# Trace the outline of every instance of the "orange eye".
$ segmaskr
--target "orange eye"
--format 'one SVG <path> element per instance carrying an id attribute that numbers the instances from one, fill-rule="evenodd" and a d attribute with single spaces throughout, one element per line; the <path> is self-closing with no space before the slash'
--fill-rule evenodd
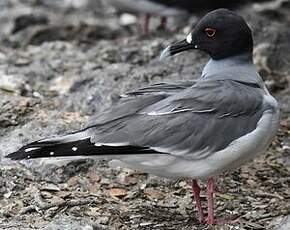
<path id="1" fill-rule="evenodd" d="M 205 32 L 208 37 L 213 37 L 216 33 L 216 29 L 211 28 L 207 28 L 206 27 Z"/>

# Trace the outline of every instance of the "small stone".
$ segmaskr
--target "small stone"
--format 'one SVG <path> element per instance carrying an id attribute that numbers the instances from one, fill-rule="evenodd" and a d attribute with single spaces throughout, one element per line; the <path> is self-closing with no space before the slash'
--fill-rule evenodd
<path id="1" fill-rule="evenodd" d="M 97 224 L 108 225 L 109 221 L 109 218 L 105 216 L 106 217 L 99 217 L 96 221 Z"/>
<path id="2" fill-rule="evenodd" d="M 120 20 L 120 24 L 123 26 L 128 26 L 134 24 L 136 24 L 138 20 L 136 16 L 131 14 L 125 13 L 121 15 Z"/>
<path id="3" fill-rule="evenodd" d="M 7 75 L 4 73 L 0 71 L 0 90 L 1 90 L 12 93 L 19 94 L 21 93 L 24 88 L 25 83 L 24 82 L 22 77 L 21 76 L 11 75 Z"/>
<path id="4" fill-rule="evenodd" d="M 60 191 L 59 187 L 57 185 L 51 184 L 46 184 L 42 186 L 41 186 L 40 190 L 45 191 L 49 191 L 56 192 Z"/>

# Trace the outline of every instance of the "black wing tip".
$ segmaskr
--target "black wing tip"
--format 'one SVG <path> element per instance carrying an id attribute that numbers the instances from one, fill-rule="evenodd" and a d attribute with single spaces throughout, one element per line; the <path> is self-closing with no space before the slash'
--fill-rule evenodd
<path id="1" fill-rule="evenodd" d="M 87 137 L 87 139 L 70 142 L 65 143 L 55 142 L 35 142 L 31 144 L 25 146 L 16 151 L 5 156 L 5 158 L 8 158 L 12 160 L 19 160 L 39 158 L 64 157 L 77 156 L 97 156 L 120 155 L 143 154 L 150 154 L 159 153 L 147 147 L 135 146 L 130 145 L 126 146 L 107 146 L 105 145 L 97 146 L 89 140 L 91 139 Z"/>
<path id="2" fill-rule="evenodd" d="M 51 157 L 51 155 L 45 151 L 46 149 L 47 148 L 49 149 L 61 143 L 57 141 L 49 141 L 39 140 L 41 141 L 36 141 L 24 146 L 16 151 L 9 154 L 4 157 L 13 160 L 20 160 L 36 158 L 43 157 Z M 42 154 L 43 149 L 44 151 Z"/>
<path id="3" fill-rule="evenodd" d="M 27 159 L 36 158 L 38 153 L 42 150 L 41 144 L 38 142 L 34 142 L 32 143 L 22 147 L 16 151 L 8 154 L 8 155 L 5 156 L 5 158 L 8 158 L 12 160 L 22 160 Z"/>
<path id="4" fill-rule="evenodd" d="M 18 151 L 11 153 L 5 156 L 5 158 L 7 158 L 13 160 L 18 160 L 29 159 L 29 158 L 25 152 L 18 150 Z"/>

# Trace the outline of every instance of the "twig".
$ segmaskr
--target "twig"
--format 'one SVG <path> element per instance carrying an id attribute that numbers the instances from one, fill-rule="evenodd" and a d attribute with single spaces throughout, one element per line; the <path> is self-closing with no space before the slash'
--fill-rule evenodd
<path id="1" fill-rule="evenodd" d="M 95 203 L 95 201 L 91 199 L 87 199 L 85 200 L 73 200 L 57 202 L 48 204 L 38 205 L 31 205 L 22 209 L 19 213 L 20 215 L 22 214 L 26 214 L 26 213 L 35 211 L 37 212 L 47 210 L 51 208 L 58 207 L 56 208 L 66 207 L 70 207 L 86 205 L 88 204 Z"/>
<path id="2" fill-rule="evenodd" d="M 257 196 L 269 198 L 276 198 L 282 200 L 285 198 L 279 195 L 274 193 L 270 193 L 259 191 L 256 193 Z"/>

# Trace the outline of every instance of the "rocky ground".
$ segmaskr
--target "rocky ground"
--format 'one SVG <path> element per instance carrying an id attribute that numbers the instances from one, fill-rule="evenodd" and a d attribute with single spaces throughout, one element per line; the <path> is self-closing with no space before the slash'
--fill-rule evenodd
<path id="1" fill-rule="evenodd" d="M 142 36 L 137 21 L 120 21 L 114 10 L 106 5 L 106 1 L 94 0 L 71 1 L 19 0 L 2 0 L 0 4 L 0 186 L 0 229 L 44 229 L 48 230 L 67 229 L 207 229 L 207 226 L 200 226 L 197 221 L 189 186 L 186 181 L 172 181 L 126 169 L 109 169 L 106 161 L 81 160 L 75 161 L 55 161 L 39 160 L 20 162 L 12 162 L 4 158 L 5 154 L 15 150 L 28 142 L 52 135 L 62 134 L 82 127 L 91 115 L 107 108 L 117 95 L 131 89 L 157 82 L 197 78 L 208 57 L 200 52 L 188 52 L 161 63 L 158 58 L 160 51 L 167 45 L 184 37 L 187 28 L 176 33 L 160 31 L 151 28 L 152 32 L 149 36 Z M 267 153 L 219 180 L 216 201 L 218 219 L 236 219 L 236 222 L 214 227 L 212 229 L 290 229 L 290 86 L 290 31 L 290 7 L 287 1 L 278 0 L 270 4 L 251 4 L 239 9 L 254 30 L 255 42 L 255 61 L 268 86 L 280 103 L 282 112 L 281 127 L 276 138 Z M 206 204 L 205 193 L 202 200 Z M 195 15 L 191 20 L 197 20 Z"/>

